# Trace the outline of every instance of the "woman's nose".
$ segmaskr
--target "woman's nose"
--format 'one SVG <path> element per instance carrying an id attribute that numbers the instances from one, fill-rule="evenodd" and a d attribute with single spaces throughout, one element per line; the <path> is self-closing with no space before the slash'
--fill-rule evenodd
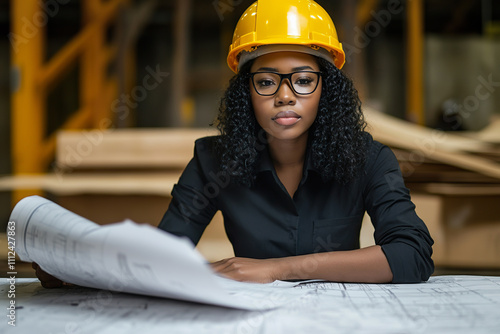
<path id="1" fill-rule="evenodd" d="M 290 80 L 287 79 L 283 80 L 275 96 L 275 103 L 278 105 L 282 105 L 295 104 L 296 100 L 296 97 L 294 92 L 292 88 L 291 89 L 291 85 Z"/>

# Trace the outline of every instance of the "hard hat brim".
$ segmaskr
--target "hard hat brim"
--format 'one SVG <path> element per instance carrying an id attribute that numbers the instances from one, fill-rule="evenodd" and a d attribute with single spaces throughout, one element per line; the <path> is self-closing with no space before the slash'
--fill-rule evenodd
<path id="1" fill-rule="evenodd" d="M 321 47 L 313 48 L 309 46 L 304 45 L 288 44 L 266 44 L 255 48 L 253 51 L 248 51 L 244 50 L 239 53 L 237 61 L 237 71 L 239 71 L 243 65 L 252 60 L 264 55 L 272 53 L 281 52 L 296 52 L 309 54 L 326 60 L 336 65 L 335 62 L 337 58 L 325 49 Z"/>

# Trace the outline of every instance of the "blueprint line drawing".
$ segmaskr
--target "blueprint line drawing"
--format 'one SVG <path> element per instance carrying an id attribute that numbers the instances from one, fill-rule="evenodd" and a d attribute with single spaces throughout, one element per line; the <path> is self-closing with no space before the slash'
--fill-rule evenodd
<path id="1" fill-rule="evenodd" d="M 366 333 L 468 333 L 500 333 L 500 277 L 486 276 L 433 276 L 427 282 L 416 284 L 363 284 L 322 282 L 294 283 L 278 282 L 273 286 L 255 286 L 255 290 L 244 290 L 243 295 L 257 295 L 261 289 L 275 290 L 279 299 L 287 296 L 300 296 L 288 299 L 286 304 L 278 308 L 263 310 L 239 310 L 170 299 L 143 296 L 79 287 L 69 287 L 58 289 L 43 289 L 37 279 L 20 279 L 16 282 L 17 290 L 16 303 L 18 307 L 16 327 L 7 326 L 7 320 L 0 324 L 0 333 L 32 333 L 43 327 L 46 333 L 135 333 L 140 332 L 191 333 L 270 333 L 343 333 L 347 334 Z M 0 284 L 1 304 L 2 308 L 8 301 L 5 293 L 8 288 L 7 279 L 2 279 Z M 238 292 L 234 285 L 236 297 Z"/>

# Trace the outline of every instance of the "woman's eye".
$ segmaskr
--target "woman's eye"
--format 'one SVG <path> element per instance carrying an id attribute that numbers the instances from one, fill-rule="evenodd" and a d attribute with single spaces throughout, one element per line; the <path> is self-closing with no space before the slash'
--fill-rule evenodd
<path id="1" fill-rule="evenodd" d="M 300 78 L 296 80 L 295 83 L 296 84 L 303 86 L 306 86 L 311 84 L 312 82 L 313 84 L 313 79 L 309 78 Z"/>
<path id="2" fill-rule="evenodd" d="M 258 81 L 258 85 L 261 87 L 267 87 L 275 84 L 276 83 L 272 80 L 268 79 L 263 79 Z"/>

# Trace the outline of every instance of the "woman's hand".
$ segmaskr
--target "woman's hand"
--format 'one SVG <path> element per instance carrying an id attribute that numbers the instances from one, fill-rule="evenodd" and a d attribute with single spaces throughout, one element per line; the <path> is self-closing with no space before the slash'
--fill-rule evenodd
<path id="1" fill-rule="evenodd" d="M 37 278 L 41 281 L 41 285 L 46 288 L 58 288 L 63 286 L 64 282 L 58 279 L 44 271 L 41 268 L 38 264 L 33 262 L 31 267 L 36 270 L 35 271 Z"/>
<path id="2" fill-rule="evenodd" d="M 234 257 L 232 258 L 224 259 L 210 264 L 212 269 L 216 272 L 228 278 L 239 281 L 262 283 L 269 283 L 279 279 L 282 275 L 280 271 L 280 259 L 262 259 L 264 260 L 247 258 Z"/>

